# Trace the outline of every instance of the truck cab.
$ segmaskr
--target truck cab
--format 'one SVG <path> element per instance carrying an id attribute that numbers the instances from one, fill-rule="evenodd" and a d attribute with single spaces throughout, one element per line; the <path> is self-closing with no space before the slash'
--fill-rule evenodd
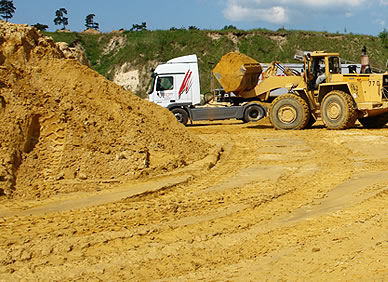
<path id="1" fill-rule="evenodd" d="M 151 75 L 153 79 L 149 93 L 149 101 L 153 102 L 163 107 L 171 109 L 175 107 L 181 107 L 200 104 L 200 85 L 198 68 L 197 57 L 196 55 L 190 55 L 188 56 L 181 57 L 170 60 L 166 63 L 158 65 Z"/>

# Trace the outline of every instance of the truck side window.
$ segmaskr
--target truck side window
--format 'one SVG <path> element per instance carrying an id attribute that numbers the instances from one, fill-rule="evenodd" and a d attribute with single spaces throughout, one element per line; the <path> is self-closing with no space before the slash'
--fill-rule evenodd
<path id="1" fill-rule="evenodd" d="M 173 77 L 171 76 L 167 76 L 165 77 L 160 77 L 158 78 L 156 90 L 159 91 L 172 90 L 173 88 Z"/>

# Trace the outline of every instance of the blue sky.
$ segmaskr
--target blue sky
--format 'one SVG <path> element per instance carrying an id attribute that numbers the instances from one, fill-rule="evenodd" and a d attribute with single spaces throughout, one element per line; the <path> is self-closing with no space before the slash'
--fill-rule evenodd
<path id="1" fill-rule="evenodd" d="M 241 29 L 265 28 L 275 30 L 279 28 L 335 32 L 377 35 L 387 27 L 388 21 L 388 0 L 192 0 L 188 1 L 184 0 L 119 0 L 103 1 L 81 0 L 13 0 L 16 10 L 11 22 L 22 24 L 30 24 L 41 23 L 49 26 L 49 31 L 53 31 L 58 28 L 53 22 L 56 10 L 63 7 L 67 9 L 69 21 L 68 29 L 75 31 L 80 31 L 84 30 L 85 19 L 88 14 L 96 14 L 95 21 L 99 23 L 101 31 L 108 32 L 122 28 L 130 29 L 134 23 L 146 22 L 148 30 L 165 29 L 195 26 L 201 29 L 221 29 L 226 25 L 233 25 Z"/>

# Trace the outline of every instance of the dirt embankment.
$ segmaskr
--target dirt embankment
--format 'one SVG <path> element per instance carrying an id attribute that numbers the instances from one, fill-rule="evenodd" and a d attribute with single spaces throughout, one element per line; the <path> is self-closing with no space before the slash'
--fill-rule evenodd
<path id="1" fill-rule="evenodd" d="M 53 193 L 95 189 L 103 183 L 115 181 L 125 181 L 141 175 L 155 174 L 188 164 L 205 156 L 209 146 L 185 130 L 168 111 L 141 99 L 107 80 L 89 68 L 74 60 L 68 59 L 51 38 L 44 37 L 36 29 L 23 25 L 15 25 L 0 21 L 0 188 L 0 193 L 10 197 L 36 198 L 49 196 Z"/>

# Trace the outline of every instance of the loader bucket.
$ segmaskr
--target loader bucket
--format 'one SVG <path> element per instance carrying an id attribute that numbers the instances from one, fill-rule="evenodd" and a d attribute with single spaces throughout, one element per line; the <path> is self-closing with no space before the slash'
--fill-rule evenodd
<path id="1" fill-rule="evenodd" d="M 226 92 L 232 92 L 237 95 L 243 92 L 249 91 L 255 88 L 258 82 L 262 69 L 261 65 L 255 60 L 241 53 L 237 52 L 230 52 L 223 56 L 219 62 L 213 70 L 213 74 L 218 81 Z"/>

